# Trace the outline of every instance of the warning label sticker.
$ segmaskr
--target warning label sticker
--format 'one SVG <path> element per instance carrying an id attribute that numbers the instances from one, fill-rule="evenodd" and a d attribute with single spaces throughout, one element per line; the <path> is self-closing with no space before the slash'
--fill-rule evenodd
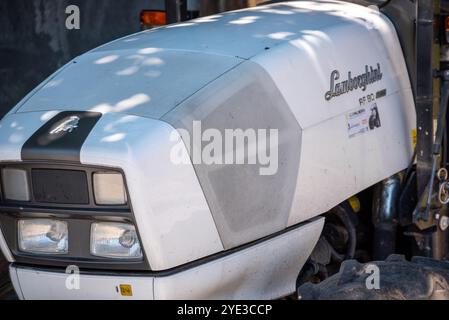
<path id="1" fill-rule="evenodd" d="M 348 132 L 349 137 L 351 138 L 377 128 L 381 127 L 380 117 L 376 102 L 369 107 L 363 107 L 351 112 L 347 113 L 346 118 L 347 118 Z"/>

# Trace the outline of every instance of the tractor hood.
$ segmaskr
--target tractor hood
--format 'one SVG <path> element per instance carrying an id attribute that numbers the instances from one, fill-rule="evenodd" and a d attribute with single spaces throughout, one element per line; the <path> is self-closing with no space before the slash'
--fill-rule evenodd
<path id="1" fill-rule="evenodd" d="M 19 108 L 18 112 L 57 110 L 66 110 L 91 111 L 105 113 L 116 112 L 154 118 L 159 118 L 194 93 L 242 61 L 238 58 L 207 54 L 149 47 L 138 49 L 125 49 L 109 51 L 91 52 L 74 59 L 54 75 L 28 100 Z"/>

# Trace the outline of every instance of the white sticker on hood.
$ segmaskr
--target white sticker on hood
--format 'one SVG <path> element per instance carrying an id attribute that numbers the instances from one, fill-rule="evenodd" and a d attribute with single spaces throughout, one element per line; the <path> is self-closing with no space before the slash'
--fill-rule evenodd
<path id="1" fill-rule="evenodd" d="M 377 104 L 373 102 L 372 106 L 359 108 L 355 111 L 350 112 L 346 114 L 348 131 L 349 138 L 351 138 L 377 128 L 381 127 L 380 115 L 378 109 Z"/>

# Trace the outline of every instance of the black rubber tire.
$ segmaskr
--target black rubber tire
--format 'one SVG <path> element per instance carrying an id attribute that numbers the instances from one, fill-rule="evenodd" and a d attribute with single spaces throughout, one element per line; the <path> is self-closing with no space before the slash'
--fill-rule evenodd
<path id="1" fill-rule="evenodd" d="M 384 261 L 378 261 L 362 264 L 354 260 L 346 260 L 342 264 L 339 272 L 317 284 L 307 283 L 298 288 L 298 298 L 305 300 L 426 300 L 449 299 L 449 262 L 445 261 L 438 261 L 433 259 L 421 257 L 415 257 L 410 261 L 405 260 L 404 256 L 400 255 L 391 255 Z M 368 289 L 366 284 L 367 278 L 371 276 L 370 265 L 376 265 L 379 269 L 379 288 Z"/>

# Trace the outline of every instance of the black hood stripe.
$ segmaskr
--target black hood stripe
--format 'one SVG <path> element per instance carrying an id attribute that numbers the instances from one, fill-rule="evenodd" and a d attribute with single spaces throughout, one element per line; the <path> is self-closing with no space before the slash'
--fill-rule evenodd
<path id="1" fill-rule="evenodd" d="M 87 137 L 101 116 L 101 113 L 96 112 L 76 111 L 65 111 L 56 115 L 36 131 L 24 144 L 21 151 L 21 156 L 22 160 L 42 160 L 80 162 L 80 151 Z"/>

